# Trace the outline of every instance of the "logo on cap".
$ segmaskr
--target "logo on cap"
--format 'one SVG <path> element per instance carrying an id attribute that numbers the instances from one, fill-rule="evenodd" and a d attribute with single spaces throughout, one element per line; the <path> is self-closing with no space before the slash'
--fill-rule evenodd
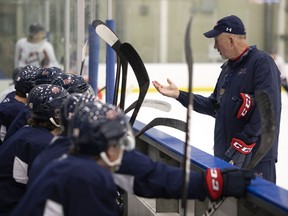
<path id="1" fill-rule="evenodd" d="M 228 28 L 227 26 L 226 31 L 227 32 L 229 32 L 227 31 L 232 32 L 232 28 Z"/>

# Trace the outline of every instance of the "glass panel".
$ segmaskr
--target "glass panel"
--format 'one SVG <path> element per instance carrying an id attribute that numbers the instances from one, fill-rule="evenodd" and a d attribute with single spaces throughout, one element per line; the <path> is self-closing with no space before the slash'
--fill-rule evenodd
<path id="1" fill-rule="evenodd" d="M 254 0 L 217 0 L 213 1 L 207 0 L 111 0 L 113 7 L 112 15 L 115 22 L 115 32 L 123 42 L 128 42 L 132 44 L 146 63 L 152 62 L 156 63 L 163 62 L 184 62 L 184 33 L 189 17 L 193 16 L 191 40 L 195 62 L 211 62 L 220 61 L 219 55 L 213 48 L 214 40 L 203 37 L 203 32 L 212 28 L 217 19 L 227 15 L 234 14 L 241 17 L 246 26 L 249 43 L 256 44 L 261 49 L 272 47 L 280 48 L 287 60 L 287 29 L 286 24 L 287 18 L 285 8 L 280 8 L 280 3 L 262 4 Z M 47 38 L 54 47 L 56 57 L 60 64 L 64 67 L 65 57 L 65 5 L 69 2 L 70 23 L 69 30 L 69 45 L 68 49 L 71 72 L 79 73 L 79 58 L 77 61 L 77 31 L 85 31 L 84 38 L 88 39 L 88 26 L 95 19 L 100 19 L 104 22 L 107 18 L 107 0 L 94 0 L 78 1 L 85 4 L 85 26 L 77 27 L 77 0 L 0 0 L 0 49 L 1 53 L 0 64 L 0 77 L 10 78 L 14 66 L 15 46 L 18 39 L 28 36 L 28 28 L 31 23 L 37 22 L 44 26 Z M 101 40 L 100 47 L 100 62 L 105 63 L 105 44 Z M 282 30 L 277 28 L 282 26 Z"/>

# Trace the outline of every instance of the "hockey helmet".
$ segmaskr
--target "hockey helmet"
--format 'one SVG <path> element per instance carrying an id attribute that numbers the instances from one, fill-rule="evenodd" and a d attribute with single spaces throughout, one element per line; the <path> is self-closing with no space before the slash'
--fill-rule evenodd
<path id="1" fill-rule="evenodd" d="M 79 107 L 91 101 L 94 101 L 95 98 L 94 95 L 86 93 L 87 94 L 77 93 L 72 93 L 68 95 L 61 106 L 60 110 L 61 122 L 65 129 L 66 127 L 67 129 L 68 123 L 72 118 L 74 114 L 76 107 Z"/>
<path id="2" fill-rule="evenodd" d="M 73 74 L 67 74 L 63 73 L 65 74 L 61 74 L 52 81 L 52 84 L 59 85 L 66 89 L 69 93 L 83 93 L 87 91 L 89 87 L 89 86 L 81 76 Z"/>
<path id="3" fill-rule="evenodd" d="M 102 102 L 98 100 L 97 101 L 89 102 L 80 107 L 75 111 L 74 116 L 71 120 L 69 125 L 68 132 L 68 136 L 70 136 L 73 142 L 72 149 L 76 152 L 87 155 L 100 155 L 106 152 L 110 144 L 118 145 L 128 150 L 133 149 L 135 145 L 135 142 L 130 125 L 127 120 L 123 112 L 118 107 L 108 104 Z"/>
<path id="4" fill-rule="evenodd" d="M 29 65 L 26 66 L 18 69 L 19 72 L 17 74 L 15 78 L 14 84 L 16 91 L 17 91 L 24 94 L 29 93 L 31 90 L 35 85 L 35 79 L 37 75 L 40 71 L 41 69 L 35 66 Z"/>
<path id="5" fill-rule="evenodd" d="M 60 68 L 56 67 L 52 67 L 50 68 L 42 68 L 40 73 L 37 74 L 35 78 L 35 83 L 36 85 L 45 84 L 51 84 L 52 80 L 59 76 L 60 74 L 65 73 Z"/>
<path id="6" fill-rule="evenodd" d="M 29 111 L 30 111 L 32 118 L 43 120 L 47 120 L 54 121 L 54 118 L 59 119 L 60 119 L 60 108 L 64 100 L 68 95 L 69 94 L 63 87 L 49 84 L 40 84 L 42 85 L 35 86 L 30 92 L 28 98 L 28 103 L 27 101 Z"/>

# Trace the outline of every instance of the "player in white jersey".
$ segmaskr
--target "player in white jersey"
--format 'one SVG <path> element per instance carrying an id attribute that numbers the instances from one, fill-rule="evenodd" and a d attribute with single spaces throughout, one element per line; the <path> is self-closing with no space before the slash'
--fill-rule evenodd
<path id="1" fill-rule="evenodd" d="M 55 54 L 54 49 L 51 43 L 46 40 L 45 35 L 45 31 L 43 27 L 39 24 L 35 23 L 30 25 L 29 30 L 29 34 L 27 38 L 22 38 L 17 41 L 15 49 L 15 68 L 19 67 L 23 67 L 27 65 L 33 65 L 39 67 L 61 67 L 57 60 Z"/>

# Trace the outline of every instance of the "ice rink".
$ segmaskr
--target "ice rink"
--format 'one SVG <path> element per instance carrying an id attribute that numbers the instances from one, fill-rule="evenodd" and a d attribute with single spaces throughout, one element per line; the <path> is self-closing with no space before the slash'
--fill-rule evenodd
<path id="1" fill-rule="evenodd" d="M 277 171 L 277 185 L 278 185 L 288 190 L 288 172 L 287 168 L 285 164 L 288 163 L 288 120 L 288 94 L 282 90 L 282 111 L 280 131 L 278 156 Z M 213 155 L 213 138 L 214 122 L 214 118 L 194 112 L 192 112 L 191 131 L 191 144 L 196 147 L 208 153 Z M 181 120 L 186 121 L 186 115 L 187 111 L 179 102 L 173 99 L 169 98 L 163 96 L 158 93 L 149 93 L 146 95 L 146 99 L 155 99 L 165 101 L 171 104 L 172 108 L 170 112 L 160 111 L 156 109 L 148 107 L 141 107 L 140 111 L 136 119 L 144 123 L 149 123 L 153 119 L 157 117 L 163 117 L 176 118 Z M 181 140 L 185 141 L 185 134 L 181 131 L 172 128 L 168 128 L 163 126 L 158 126 L 154 128 L 161 130 L 178 138 Z M 132 102 L 136 100 L 138 96 L 137 94 L 131 94 L 127 96 L 125 108 Z M 128 113 L 128 115 L 132 113 L 132 111 Z M 205 96 L 205 93 L 201 94 Z"/>

